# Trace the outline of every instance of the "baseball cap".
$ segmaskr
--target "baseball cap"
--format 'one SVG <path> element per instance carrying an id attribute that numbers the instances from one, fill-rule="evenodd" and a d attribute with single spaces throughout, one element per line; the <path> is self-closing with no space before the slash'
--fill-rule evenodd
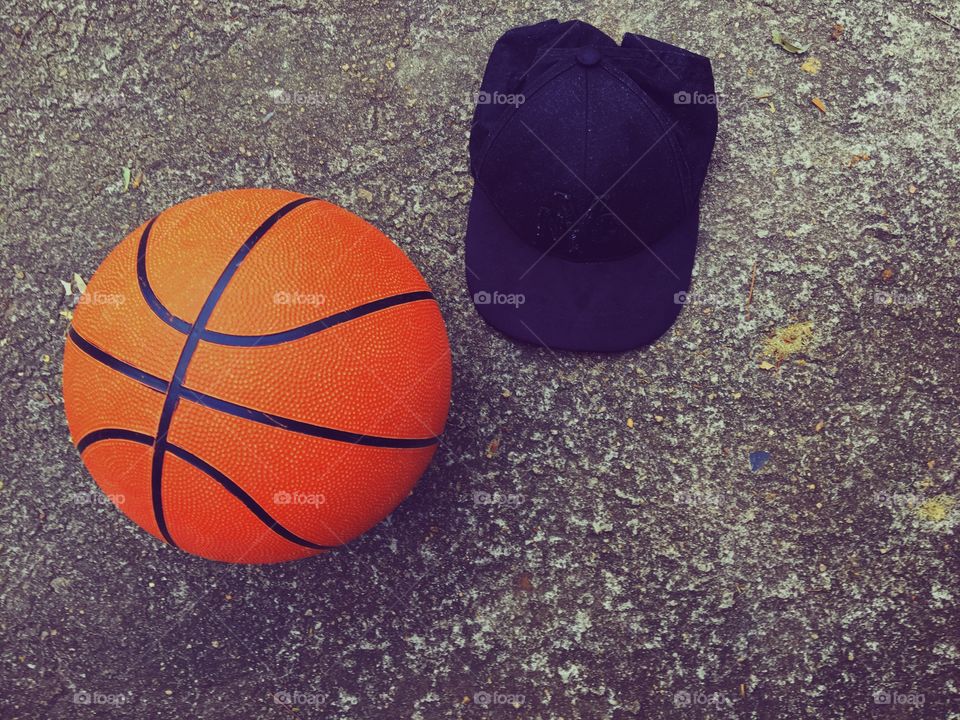
<path id="1" fill-rule="evenodd" d="M 577 20 L 561 23 L 555 20 L 510 30 L 497 41 L 484 73 L 470 136 L 470 161 L 474 184 L 466 236 L 467 284 L 477 311 L 491 326 L 516 339 L 561 350 L 621 351 L 652 343 L 672 325 L 687 298 L 699 227 L 699 197 L 717 130 L 716 98 L 710 61 L 703 56 L 639 35 L 626 33 L 620 45 L 595 27 Z"/>

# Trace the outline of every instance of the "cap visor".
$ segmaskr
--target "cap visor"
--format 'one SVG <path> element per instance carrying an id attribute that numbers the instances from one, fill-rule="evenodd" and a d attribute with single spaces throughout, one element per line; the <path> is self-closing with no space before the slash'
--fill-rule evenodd
<path id="1" fill-rule="evenodd" d="M 465 247 L 467 284 L 478 313 L 492 326 L 515 339 L 555 349 L 612 352 L 628 350 L 654 342 L 670 328 L 685 302 L 694 260 L 699 222 L 697 210 L 681 220 L 667 236 L 643 249 L 629 258 L 599 262 L 574 262 L 554 257 L 520 239 L 497 211 L 482 188 L 477 183 L 471 201 Z"/>

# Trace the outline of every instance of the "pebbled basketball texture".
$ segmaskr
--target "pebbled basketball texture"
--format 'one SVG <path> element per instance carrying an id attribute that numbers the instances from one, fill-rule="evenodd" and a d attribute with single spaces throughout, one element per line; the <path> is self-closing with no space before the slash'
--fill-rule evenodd
<path id="1" fill-rule="evenodd" d="M 287 190 L 230 190 L 192 199 L 166 210 L 125 238 L 100 265 L 76 308 L 64 351 L 64 401 L 71 436 L 94 480 L 125 514 L 158 539 L 205 558 L 229 562 L 268 563 L 311 556 L 351 540 L 385 518 L 409 493 L 430 462 L 447 417 L 451 378 L 450 352 L 443 320 L 427 284 L 403 252 L 371 224 L 335 205 Z"/>

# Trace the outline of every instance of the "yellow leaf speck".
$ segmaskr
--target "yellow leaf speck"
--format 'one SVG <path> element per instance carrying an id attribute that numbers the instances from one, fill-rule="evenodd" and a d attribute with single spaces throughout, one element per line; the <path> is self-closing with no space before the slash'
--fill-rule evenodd
<path id="1" fill-rule="evenodd" d="M 956 499 L 948 495 L 940 495 L 924 502 L 917 508 L 917 512 L 921 519 L 931 522 L 941 522 L 947 518 L 956 503 Z"/>
<path id="2" fill-rule="evenodd" d="M 812 56 L 807 58 L 801 66 L 802 70 L 810 74 L 816 74 L 821 70 L 822 62 L 817 58 Z"/>
<path id="3" fill-rule="evenodd" d="M 813 321 L 806 321 L 775 330 L 774 334 L 764 342 L 764 354 L 776 358 L 778 364 L 790 356 L 807 350 L 813 341 Z"/>

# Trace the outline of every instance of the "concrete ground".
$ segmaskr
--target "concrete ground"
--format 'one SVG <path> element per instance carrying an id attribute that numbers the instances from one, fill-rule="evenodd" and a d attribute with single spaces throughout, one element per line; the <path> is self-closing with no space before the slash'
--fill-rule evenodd
<path id="1" fill-rule="evenodd" d="M 548 2 L 324 2 L 129 3 L 10 0 L 0 8 L 0 282 L 2 393 L 0 524 L 0 717 L 9 718 L 960 718 L 958 502 L 960 151 L 960 9 L 950 0 Z M 118 239 L 156 212 L 192 195 L 238 186 L 281 186 L 328 198 L 368 218 L 404 248 L 438 294 L 454 353 L 455 386 L 449 426 L 430 472 L 387 522 L 333 555 L 277 566 L 223 566 L 168 549 L 89 493 L 95 487 L 68 440 L 59 384 L 68 308 L 61 281 L 89 277 Z M 513 343 L 484 325 L 467 299 L 462 242 L 471 183 L 465 153 L 473 96 L 493 41 L 509 27 L 575 14 L 617 37 L 631 30 L 711 56 L 720 96 L 720 132 L 705 191 L 693 297 L 671 332 L 650 348 L 614 356 L 559 354 Z M 775 29 L 810 48 L 794 55 L 770 41 Z M 765 466 L 751 470 L 751 453 L 770 453 Z"/>

